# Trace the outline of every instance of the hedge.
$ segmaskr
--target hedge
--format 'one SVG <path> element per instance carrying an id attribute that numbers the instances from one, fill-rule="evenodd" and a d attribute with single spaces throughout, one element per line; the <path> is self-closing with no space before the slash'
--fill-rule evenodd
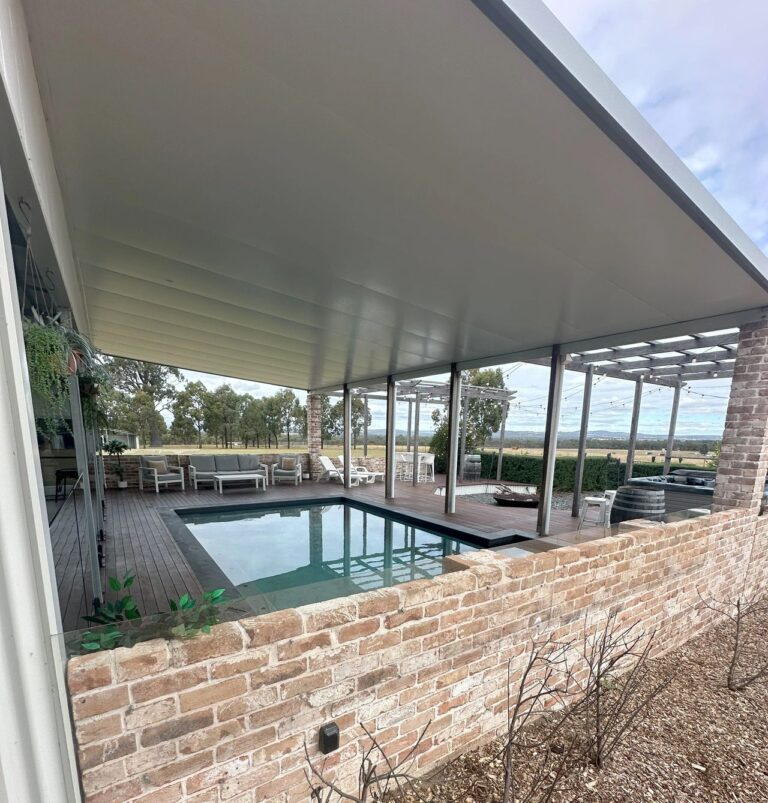
<path id="1" fill-rule="evenodd" d="M 582 491 L 599 491 L 616 488 L 623 483 L 626 465 L 614 458 L 586 456 L 584 466 Z M 501 481 L 538 485 L 542 482 L 543 457 L 523 455 L 503 455 Z M 557 457 L 555 464 L 554 481 L 554 491 L 574 491 L 576 457 Z M 633 473 L 633 477 L 656 476 L 663 473 L 663 461 L 656 463 L 635 462 Z M 481 473 L 482 478 L 496 480 L 497 453 L 481 453 L 482 464 Z M 701 465 L 675 464 L 673 468 L 700 469 Z"/>

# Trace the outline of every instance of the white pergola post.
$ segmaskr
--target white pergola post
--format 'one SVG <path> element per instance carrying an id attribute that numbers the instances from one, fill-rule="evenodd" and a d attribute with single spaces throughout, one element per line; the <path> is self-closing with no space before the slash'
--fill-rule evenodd
<path id="1" fill-rule="evenodd" d="M 502 413 L 500 431 L 500 440 L 498 454 L 496 477 L 497 482 L 501 482 L 504 451 L 504 443 L 506 423 L 508 412 L 508 401 L 505 400 L 502 404 Z"/>
<path id="2" fill-rule="evenodd" d="M 448 411 L 448 446 L 446 476 L 445 509 L 446 514 L 454 514 L 456 509 L 456 489 L 458 465 L 458 442 L 459 414 L 461 402 L 461 372 L 454 364 L 451 369 Z"/>
<path id="3" fill-rule="evenodd" d="M 679 404 L 681 392 L 681 384 L 677 384 L 675 387 L 670 417 L 669 428 L 664 461 L 663 474 L 666 475 L 670 472 L 672 454 L 677 420 L 679 408 Z"/>
<path id="4" fill-rule="evenodd" d="M 413 411 L 413 403 L 409 399 L 408 404 L 408 419 L 406 437 L 406 451 L 410 452 L 411 446 L 412 417 Z"/>
<path id="5" fill-rule="evenodd" d="M 343 390 L 343 460 L 344 466 L 343 470 L 344 484 L 345 489 L 351 488 L 351 470 L 352 450 L 351 446 L 352 426 L 351 420 L 352 418 L 352 398 L 350 389 L 348 385 L 344 383 Z"/>
<path id="6" fill-rule="evenodd" d="M 468 414 L 468 409 L 469 397 L 467 393 L 463 399 L 462 407 L 461 426 L 459 461 L 459 472 L 461 480 L 464 481 L 466 457 L 466 438 Z"/>
<path id="7" fill-rule="evenodd" d="M 414 423 L 413 446 L 413 472 L 412 483 L 415 487 L 418 483 L 419 477 L 419 436 L 420 402 L 420 395 L 417 388 L 416 397 L 414 407 Z"/>
<path id="8" fill-rule="evenodd" d="M 81 484 L 83 499 L 85 530 L 88 546 L 88 555 L 92 594 L 91 604 L 101 603 L 103 599 L 98 555 L 97 534 L 93 505 L 91 494 L 87 442 L 82 415 L 78 376 L 74 374 L 69 377 L 69 390 L 73 438 L 75 443 L 75 449 L 77 469 L 82 478 Z"/>
<path id="9" fill-rule="evenodd" d="M 81 800 L 65 684 L 65 657 L 60 633 L 62 629 L 35 428 L 7 216 L 0 211 L 0 476 L 3 480 L 3 493 L 0 505 L 0 610 L 0 709 L 3 721 L 0 730 L 0 801 L 71 803 Z"/>
<path id="10" fill-rule="evenodd" d="M 396 383 L 391 375 L 387 380 L 386 434 L 385 439 L 385 497 L 392 500 L 395 496 L 395 463 L 396 441 Z"/>
<path id="11" fill-rule="evenodd" d="M 634 396 L 628 448 L 626 462 L 626 468 L 624 481 L 627 482 L 632 479 L 638 429 L 642 393 L 644 388 L 642 376 L 636 382 Z"/>
<path id="12" fill-rule="evenodd" d="M 586 449 L 594 370 L 593 366 L 589 365 L 585 375 L 580 428 L 578 449 L 574 483 L 574 489 L 572 505 L 572 516 L 576 517 L 580 515 L 581 497 L 586 453 Z"/>
<path id="13" fill-rule="evenodd" d="M 368 420 L 369 410 L 368 397 L 367 393 L 364 397 L 364 408 L 363 431 L 363 453 L 364 457 L 368 457 Z"/>
<path id="14" fill-rule="evenodd" d="M 554 474 L 557 446 L 557 440 L 565 360 L 567 355 L 562 354 L 559 345 L 555 345 L 552 350 L 543 454 L 542 482 L 537 521 L 537 528 L 540 535 L 544 536 L 549 534 Z"/>

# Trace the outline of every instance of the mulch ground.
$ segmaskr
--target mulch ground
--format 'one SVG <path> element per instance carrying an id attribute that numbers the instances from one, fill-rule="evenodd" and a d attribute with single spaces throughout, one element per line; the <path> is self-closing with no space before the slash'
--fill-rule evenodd
<path id="1" fill-rule="evenodd" d="M 684 803 L 688 801 L 768 802 L 768 678 L 740 692 L 731 692 L 725 687 L 732 642 L 732 626 L 723 624 L 677 650 L 649 663 L 650 670 L 644 683 L 649 690 L 668 677 L 670 683 L 652 703 L 646 716 L 600 771 L 580 769 L 569 778 L 569 789 L 552 797 L 553 803 L 568 801 L 610 803 L 646 801 Z M 421 787 L 418 795 L 406 797 L 407 802 L 422 800 L 444 803 L 495 803 L 501 800 L 504 780 L 503 765 L 497 758 L 502 745 L 497 742 L 459 757 L 445 766 L 432 782 Z M 750 645 L 764 656 L 768 656 L 768 615 L 752 619 L 748 628 Z"/>

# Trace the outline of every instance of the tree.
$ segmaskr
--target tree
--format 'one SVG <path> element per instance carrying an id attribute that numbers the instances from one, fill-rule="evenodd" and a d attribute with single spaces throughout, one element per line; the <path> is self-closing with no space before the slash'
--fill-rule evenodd
<path id="1" fill-rule="evenodd" d="M 486 400 L 479 398 L 469 398 L 468 403 L 467 425 L 468 435 L 472 432 L 474 445 L 484 446 L 487 439 L 492 434 L 500 429 L 503 406 L 503 402 Z M 504 375 L 500 368 L 495 369 L 476 369 L 465 373 L 462 381 L 469 385 L 505 389 Z"/>
<path id="2" fill-rule="evenodd" d="M 177 390 L 172 380 L 181 380 L 181 374 L 177 369 L 148 362 L 119 358 L 110 358 L 105 364 L 117 389 L 133 395 L 136 400 L 141 393 L 140 403 L 144 408 L 143 420 L 149 424 L 149 444 L 154 447 L 162 445 L 162 432 L 165 426 L 160 411 L 169 409 L 177 394 Z M 148 405 L 155 412 L 156 416 L 149 416 Z"/>
<path id="3" fill-rule="evenodd" d="M 321 437 L 321 449 L 324 448 L 325 442 L 329 440 L 336 434 L 337 420 L 335 415 L 328 395 L 322 394 L 320 398 Z"/>
<path id="4" fill-rule="evenodd" d="M 187 383 L 182 391 L 180 391 L 172 407 L 174 418 L 171 429 L 174 434 L 183 438 L 180 442 L 187 443 L 190 431 L 198 443 L 198 448 L 202 448 L 202 434 L 204 430 L 206 402 L 209 393 L 201 381 Z"/>
<path id="5" fill-rule="evenodd" d="M 287 448 L 291 449 L 290 438 L 292 432 L 301 431 L 300 427 L 305 426 L 305 413 L 304 408 L 298 400 L 293 391 L 289 389 L 281 389 L 270 399 L 273 401 L 272 412 L 278 423 L 275 433 L 276 440 L 279 433 L 285 433 L 287 440 Z"/>
<path id="6" fill-rule="evenodd" d="M 255 398 L 246 393 L 243 398 L 240 426 L 241 435 L 244 441 L 244 446 L 248 446 L 249 441 L 258 447 L 261 440 L 266 440 L 267 436 L 267 428 L 264 407 L 264 400 Z"/>
<path id="7" fill-rule="evenodd" d="M 363 399 L 353 395 L 351 405 L 351 430 L 353 447 L 357 448 L 357 440 L 363 430 L 364 422 L 366 417 L 365 404 Z M 332 406 L 330 410 L 330 418 L 333 428 L 332 433 L 337 436 L 342 436 L 344 427 L 343 399 Z M 367 416 L 367 422 L 370 427 L 372 417 L 369 409 Z"/>

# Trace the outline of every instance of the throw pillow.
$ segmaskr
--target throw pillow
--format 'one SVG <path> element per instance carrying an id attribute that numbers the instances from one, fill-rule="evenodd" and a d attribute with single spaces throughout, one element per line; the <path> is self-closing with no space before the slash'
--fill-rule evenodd
<path id="1" fill-rule="evenodd" d="M 296 459 L 292 457 L 283 457 L 281 463 L 281 469 L 287 471 L 294 471 L 296 468 Z"/>
<path id="2" fill-rule="evenodd" d="M 156 470 L 158 474 L 164 474 L 168 473 L 166 461 L 162 460 L 147 460 L 146 463 L 148 468 Z"/>

